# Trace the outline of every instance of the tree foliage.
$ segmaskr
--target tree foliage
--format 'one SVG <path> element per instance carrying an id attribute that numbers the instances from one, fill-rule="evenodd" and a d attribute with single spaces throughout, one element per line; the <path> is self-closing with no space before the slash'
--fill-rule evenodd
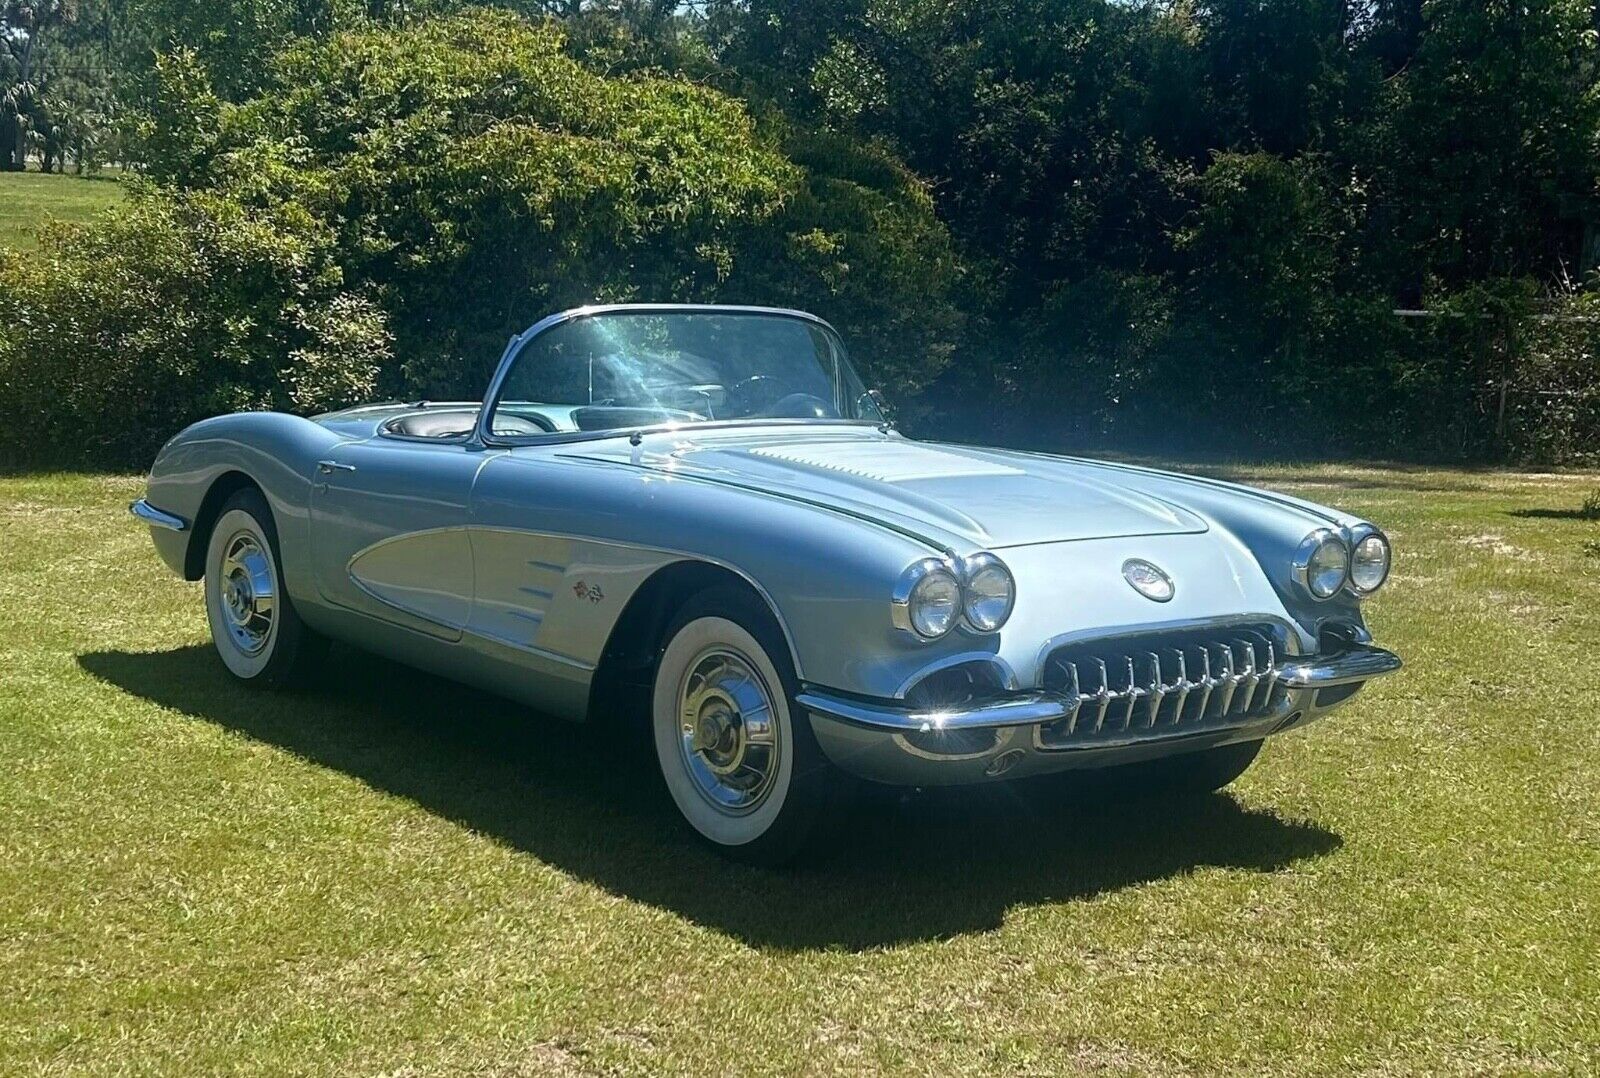
<path id="1" fill-rule="evenodd" d="M 73 317 L 107 338 L 135 366 L 179 372 L 171 337 L 130 333 L 128 305 L 157 292 L 210 334 L 182 338 L 218 385 L 201 392 L 156 394 L 168 403 L 167 429 L 220 408 L 219 392 L 240 405 L 316 408 L 343 400 L 364 384 L 403 397 L 477 398 L 507 337 L 552 310 L 598 300 L 716 300 L 792 303 L 832 317 L 864 346 L 867 371 L 904 390 L 926 382 L 949 356 L 955 326 L 956 261 L 921 183 L 891 157 L 839 136 L 763 134 L 737 99 L 686 80 L 642 75 L 606 78 L 568 56 L 560 27 L 496 11 L 473 11 L 398 29 L 374 27 L 301 40 L 277 56 L 260 92 L 242 103 L 224 101 L 193 51 L 170 53 L 157 65 L 140 134 L 155 185 L 140 193 L 130 214 L 97 232 L 61 234 L 42 271 L 14 263 L 0 320 L 21 328 L 69 301 L 65 283 L 89 280 L 116 241 L 165 253 L 105 274 L 139 296 L 97 309 L 72 300 Z M 211 265 L 217 220 L 262 228 L 249 266 L 266 277 L 260 295 L 194 285 L 183 267 Z M 15 327 L 5 339 L 17 385 L 26 381 L 27 353 L 53 350 L 43 338 Z M 308 289 L 320 282 L 320 302 L 343 304 L 336 317 L 320 313 Z M 210 319 L 238 303 L 238 318 L 219 327 Z M 342 353 L 362 358 L 355 369 L 337 362 Z M 272 246 L 271 227 L 282 230 L 283 249 Z"/>
<path id="2" fill-rule="evenodd" d="M 954 0 L 505 0 L 489 10 L 442 0 L 131 0 L 103 37 L 119 71 L 123 148 L 154 185 L 142 200 L 176 205 L 202 194 L 264 220 L 301 219 L 322 238 L 342 292 L 370 306 L 380 389 L 395 394 L 474 396 L 503 338 L 548 309 L 592 299 L 723 299 L 810 307 L 841 325 L 874 378 L 898 391 L 915 426 L 974 437 L 1133 448 L 1574 459 L 1600 451 L 1600 413 L 1582 312 L 1600 285 L 1600 8 L 1593 0 Z"/>
<path id="3" fill-rule="evenodd" d="M 1599 7 L 1588 0 L 1281 0 L 1167 0 L 1137 4 L 1094 0 L 819 0 L 803 5 L 754 0 L 719 6 L 710 22 L 718 56 L 746 95 L 814 125 L 880 140 L 928 180 L 964 256 L 991 284 L 933 404 L 1009 397 L 1014 437 L 1088 439 L 1174 450 L 1204 442 L 1251 450 L 1509 453 L 1505 432 L 1480 423 L 1473 439 L 1425 418 L 1462 398 L 1414 396 L 1445 379 L 1414 377 L 1416 367 L 1461 368 L 1446 339 L 1399 322 L 1393 309 L 1442 306 L 1489 291 L 1523 296 L 1522 310 L 1575 284 L 1592 288 L 1600 253 Z M 1512 373 L 1527 394 L 1544 393 L 1535 355 Z M 1600 400 L 1591 401 L 1585 435 L 1600 438 Z"/>

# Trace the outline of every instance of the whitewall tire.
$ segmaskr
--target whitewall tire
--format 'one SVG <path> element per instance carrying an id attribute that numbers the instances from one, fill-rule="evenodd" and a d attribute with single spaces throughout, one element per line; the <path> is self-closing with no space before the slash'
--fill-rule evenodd
<path id="1" fill-rule="evenodd" d="M 206 611 L 214 646 L 228 670 L 241 681 L 275 687 L 301 678 L 312 666 L 322 643 L 300 620 L 285 591 L 275 523 L 264 497 L 252 488 L 236 492 L 224 506 L 212 528 L 206 554 L 204 584 Z"/>
<path id="2" fill-rule="evenodd" d="M 804 713 L 793 701 L 797 687 L 786 645 L 771 615 L 760 600 L 739 588 L 716 588 L 691 598 L 669 627 L 656 667 L 651 700 L 652 737 L 661 774 L 673 803 L 695 834 L 720 852 L 738 859 L 771 864 L 789 859 L 807 842 L 822 810 L 842 792 L 841 779 L 823 759 Z"/>

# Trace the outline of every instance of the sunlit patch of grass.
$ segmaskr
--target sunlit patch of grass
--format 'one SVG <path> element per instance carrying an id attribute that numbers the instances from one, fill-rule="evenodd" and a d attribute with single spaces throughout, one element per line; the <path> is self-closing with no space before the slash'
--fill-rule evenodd
<path id="1" fill-rule="evenodd" d="M 316 690 L 264 696 L 234 686 L 208 650 L 198 588 L 169 577 L 124 509 L 139 479 L 45 475 L 0 480 L 0 949 L 0 1072 L 353 1073 L 921 1072 L 1594 1073 L 1600 1064 L 1600 742 L 1591 654 L 1600 638 L 1600 561 L 1578 507 L 1595 477 L 1326 465 L 1227 469 L 1228 473 L 1374 517 L 1396 541 L 1394 580 L 1369 611 L 1377 638 L 1404 654 L 1408 667 L 1320 725 L 1275 740 L 1231 793 L 1178 809 L 1146 803 L 1058 810 L 1002 788 L 874 798 L 838 822 L 832 856 L 789 873 L 726 866 L 685 840 L 655 788 L 600 733 L 548 723 L 495 699 L 344 650 Z"/>
<path id="2" fill-rule="evenodd" d="M 90 178 L 30 172 L 0 172 L 0 246 L 28 252 L 37 246 L 37 231 L 49 220 L 79 222 L 87 220 L 120 200 L 123 192 L 118 183 L 110 178 Z"/>

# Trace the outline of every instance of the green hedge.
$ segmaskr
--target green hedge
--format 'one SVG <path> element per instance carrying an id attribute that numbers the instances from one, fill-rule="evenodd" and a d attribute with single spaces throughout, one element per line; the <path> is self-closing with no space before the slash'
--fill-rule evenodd
<path id="1" fill-rule="evenodd" d="M 202 416 L 241 409 L 325 410 L 368 396 L 393 352 L 383 311 L 368 297 L 344 288 L 329 234 L 301 213 L 251 209 L 210 194 L 139 198 L 95 226 L 58 225 L 46 231 L 36 254 L 0 253 L 0 416 L 0 455 L 14 463 L 140 465 L 180 426 Z"/>
<path id="2" fill-rule="evenodd" d="M 476 398 L 507 337 L 553 309 L 599 300 L 779 302 L 809 308 L 839 323 L 869 358 L 869 376 L 904 394 L 918 389 L 948 360 L 957 329 L 958 264 L 925 189 L 890 156 L 854 141 L 759 127 L 738 101 L 707 87 L 669 77 L 603 77 L 567 56 L 559 27 L 493 11 L 475 11 L 402 29 L 372 29 L 299 42 L 276 60 L 268 89 L 238 106 L 220 101 L 192 53 L 162 59 L 141 134 L 152 184 L 99 226 L 52 233 L 38 258 L 0 262 L 0 411 L 26 416 L 0 439 L 3 455 L 136 466 L 181 425 L 214 412 L 265 407 L 312 411 L 371 395 Z M 104 431 L 91 445 L 67 435 L 87 428 Z"/>

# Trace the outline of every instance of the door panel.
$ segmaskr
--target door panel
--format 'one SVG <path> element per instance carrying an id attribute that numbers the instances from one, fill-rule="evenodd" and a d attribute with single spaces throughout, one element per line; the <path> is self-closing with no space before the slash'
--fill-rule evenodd
<path id="1" fill-rule="evenodd" d="M 466 529 L 472 482 L 488 454 L 455 443 L 437 444 L 381 438 L 338 446 L 316 467 L 311 496 L 311 544 L 319 593 L 329 602 L 449 640 L 459 640 L 470 613 L 473 582 L 472 548 Z"/>

